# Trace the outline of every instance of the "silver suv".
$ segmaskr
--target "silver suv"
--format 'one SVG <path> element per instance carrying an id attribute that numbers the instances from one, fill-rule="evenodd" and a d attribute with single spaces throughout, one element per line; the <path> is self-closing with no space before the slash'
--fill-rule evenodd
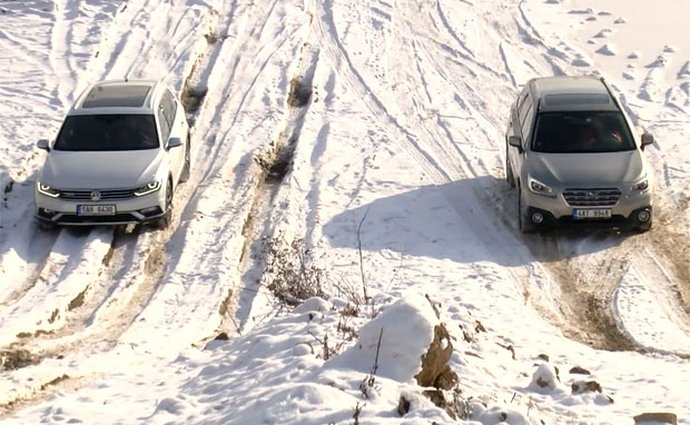
<path id="1" fill-rule="evenodd" d="M 506 178 L 508 183 L 518 189 L 518 221 L 520 230 L 526 233 L 567 223 L 599 223 L 617 227 L 629 227 L 643 231 L 649 230 L 652 225 L 653 174 L 642 152 L 645 146 L 654 143 L 653 135 L 644 133 L 638 143 L 631 129 L 630 122 L 604 78 L 589 77 L 557 76 L 531 79 L 526 85 L 511 108 L 506 134 Z"/>
<path id="2" fill-rule="evenodd" d="M 142 223 L 152 223 L 160 227 L 166 227 L 170 220 L 173 203 L 173 192 L 179 182 L 188 179 L 190 170 L 189 129 L 184 109 L 180 101 L 165 84 L 154 81 L 103 81 L 88 87 L 78 98 L 66 116 L 55 141 L 40 140 L 36 146 L 49 152 L 35 186 L 35 217 L 44 228 L 58 225 L 80 225 Z"/>

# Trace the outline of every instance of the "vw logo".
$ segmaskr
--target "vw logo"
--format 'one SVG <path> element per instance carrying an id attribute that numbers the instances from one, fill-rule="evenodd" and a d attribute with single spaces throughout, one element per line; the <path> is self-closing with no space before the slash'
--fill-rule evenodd
<path id="1" fill-rule="evenodd" d="M 91 200 L 95 201 L 99 201 L 101 198 L 101 193 L 98 191 L 95 191 L 91 192 Z"/>
<path id="2" fill-rule="evenodd" d="M 591 191 L 587 193 L 588 197 L 595 197 L 596 195 L 596 193 L 595 192 L 591 192 Z"/>

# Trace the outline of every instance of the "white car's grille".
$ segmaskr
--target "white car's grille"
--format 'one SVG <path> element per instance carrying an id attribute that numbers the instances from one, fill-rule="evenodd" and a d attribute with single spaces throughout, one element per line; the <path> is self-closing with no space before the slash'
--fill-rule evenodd
<path id="1" fill-rule="evenodd" d="M 110 190 L 59 190 L 60 198 L 71 200 L 85 200 L 89 201 L 110 200 L 121 200 L 133 198 L 135 197 L 134 193 L 137 189 L 114 189 Z"/>
<path id="2" fill-rule="evenodd" d="M 576 207 L 602 207 L 615 205 L 619 200 L 622 192 L 616 188 L 586 188 L 584 189 L 565 189 L 563 195 L 569 206 Z"/>

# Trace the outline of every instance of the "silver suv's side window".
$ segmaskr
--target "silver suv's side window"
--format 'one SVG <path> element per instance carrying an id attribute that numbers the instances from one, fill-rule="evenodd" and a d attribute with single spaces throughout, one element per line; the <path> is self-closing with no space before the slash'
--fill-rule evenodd
<path id="1" fill-rule="evenodd" d="M 523 117 L 521 117 L 521 130 L 524 143 L 526 143 L 529 139 L 531 129 L 533 120 L 533 107 L 531 102 L 529 102 L 527 108 L 525 109 L 525 113 Z"/>
<path id="2" fill-rule="evenodd" d="M 531 97 L 529 93 L 525 93 L 525 97 L 520 99 L 518 111 L 519 124 L 523 141 L 526 144 L 529 139 L 529 135 L 531 128 L 531 124 L 533 120 L 533 103 Z"/>

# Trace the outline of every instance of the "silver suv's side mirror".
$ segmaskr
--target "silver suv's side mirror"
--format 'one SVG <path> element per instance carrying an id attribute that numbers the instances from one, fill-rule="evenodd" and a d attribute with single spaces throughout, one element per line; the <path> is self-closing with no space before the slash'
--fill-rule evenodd
<path id="1" fill-rule="evenodd" d="M 655 140 L 653 135 L 650 133 L 646 132 L 642 134 L 641 139 L 641 148 L 643 151 L 645 146 L 653 144 Z"/>
<path id="2" fill-rule="evenodd" d="M 183 144 L 181 139 L 177 137 L 171 137 L 168 141 L 166 148 L 169 149 L 181 146 Z"/>
<path id="3" fill-rule="evenodd" d="M 50 150 L 50 144 L 48 140 L 46 139 L 39 139 L 36 145 L 39 149 L 45 150 L 49 152 Z"/>
<path id="4" fill-rule="evenodd" d="M 520 136 L 512 135 L 508 137 L 508 143 L 510 146 L 517 147 L 520 153 L 521 151 L 522 153 L 522 139 Z"/>

